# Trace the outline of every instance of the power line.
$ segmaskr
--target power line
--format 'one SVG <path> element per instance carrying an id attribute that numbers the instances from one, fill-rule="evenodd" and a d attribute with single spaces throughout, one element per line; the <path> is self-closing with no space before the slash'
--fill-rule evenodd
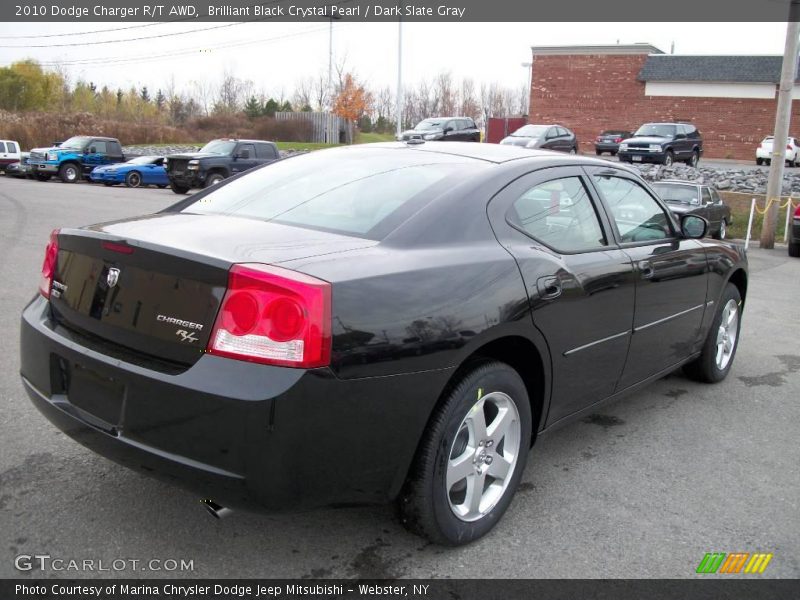
<path id="1" fill-rule="evenodd" d="M 189 17 L 185 17 L 177 20 L 141 24 L 115 28 L 110 28 L 97 30 L 65 33 L 29 35 L 11 36 L 6 36 L 0 35 L 0 39 L 26 39 L 49 38 L 76 36 L 91 35 L 100 33 L 117 32 L 126 30 L 144 28 L 184 21 L 189 19 Z"/>
<path id="2" fill-rule="evenodd" d="M 114 66 L 124 64 L 132 64 L 155 61 L 164 60 L 179 56 L 194 54 L 203 50 L 212 50 L 232 48 L 262 43 L 266 44 L 288 38 L 327 31 L 327 27 L 321 27 L 267 38 L 260 38 L 208 46 L 188 48 L 170 52 L 166 54 L 148 54 L 131 57 L 109 57 L 94 59 L 81 59 L 58 61 L 42 61 L 38 63 L 42 66 L 48 67 L 60 66 L 95 67 Z"/>

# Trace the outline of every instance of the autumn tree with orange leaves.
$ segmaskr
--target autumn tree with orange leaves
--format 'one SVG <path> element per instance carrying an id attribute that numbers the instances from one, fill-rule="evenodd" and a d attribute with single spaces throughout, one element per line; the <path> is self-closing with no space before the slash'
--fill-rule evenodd
<path id="1" fill-rule="evenodd" d="M 351 74 L 347 73 L 344 76 L 341 88 L 334 102 L 333 109 L 334 114 L 350 121 L 356 122 L 366 113 L 371 110 L 373 101 L 372 95 L 363 85 L 359 84 Z"/>

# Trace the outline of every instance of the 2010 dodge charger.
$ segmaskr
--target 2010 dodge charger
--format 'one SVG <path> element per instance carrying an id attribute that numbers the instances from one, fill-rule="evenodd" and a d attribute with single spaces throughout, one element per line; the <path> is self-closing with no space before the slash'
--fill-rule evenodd
<path id="1" fill-rule="evenodd" d="M 712 383 L 726 377 L 734 359 L 747 283 L 746 257 L 739 246 L 703 239 L 708 223 L 691 214 L 678 221 L 634 172 L 606 161 L 503 146 L 462 143 L 393 143 L 332 149 L 286 159 L 232 179 L 154 214 L 81 228 L 54 230 L 46 250 L 39 292 L 22 315 L 21 375 L 31 400 L 54 424 L 79 442 L 119 463 L 188 487 L 221 506 L 257 506 L 273 510 L 398 501 L 404 524 L 443 545 L 467 543 L 490 531 L 508 507 L 536 437 L 682 366 L 695 378 Z"/>

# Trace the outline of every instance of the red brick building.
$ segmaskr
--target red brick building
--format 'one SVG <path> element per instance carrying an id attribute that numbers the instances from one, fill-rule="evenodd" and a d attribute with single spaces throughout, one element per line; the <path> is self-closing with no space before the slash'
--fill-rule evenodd
<path id="1" fill-rule="evenodd" d="M 706 157 L 721 158 L 754 159 L 756 145 L 773 131 L 782 56 L 692 56 L 670 55 L 648 44 L 593 46 L 533 47 L 529 123 L 559 123 L 574 130 L 579 139 L 582 152 L 593 152 L 593 140 L 603 129 L 628 129 L 634 132 L 643 122 L 686 121 L 693 123 L 703 134 Z M 791 136 L 800 130 L 800 100 L 793 101 Z M 796 84 L 794 97 L 800 99 L 800 88 Z"/>

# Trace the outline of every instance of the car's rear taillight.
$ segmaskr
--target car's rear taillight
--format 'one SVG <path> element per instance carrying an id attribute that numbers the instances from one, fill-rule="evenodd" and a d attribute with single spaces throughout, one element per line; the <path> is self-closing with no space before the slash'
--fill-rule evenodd
<path id="1" fill-rule="evenodd" d="M 798 206 L 794 213 L 793 217 L 796 219 L 800 218 L 800 205 L 798 205 Z"/>
<path id="2" fill-rule="evenodd" d="M 619 143 L 621 142 L 623 138 L 619 137 L 617 137 L 613 139 L 615 143 Z"/>
<path id="3" fill-rule="evenodd" d="M 56 270 L 58 253 L 58 239 L 59 229 L 54 229 L 50 235 L 49 242 L 46 248 L 45 255 L 41 270 L 41 277 L 39 287 L 40 294 L 45 298 L 49 299 L 53 278 Z"/>
<path id="4" fill-rule="evenodd" d="M 601 142 L 603 140 L 602 136 L 597 136 L 596 139 L 597 142 Z"/>
<path id="5" fill-rule="evenodd" d="M 788 150 L 792 150 L 792 146 L 789 144 L 787 144 L 786 149 Z"/>
<path id="6" fill-rule="evenodd" d="M 209 340 L 207 351 L 212 354 L 243 360 L 275 365 L 305 368 L 326 366 L 330 363 L 331 343 L 331 287 L 329 283 L 304 274 L 274 266 L 258 264 L 237 264 L 231 268 L 226 292 Z"/>

